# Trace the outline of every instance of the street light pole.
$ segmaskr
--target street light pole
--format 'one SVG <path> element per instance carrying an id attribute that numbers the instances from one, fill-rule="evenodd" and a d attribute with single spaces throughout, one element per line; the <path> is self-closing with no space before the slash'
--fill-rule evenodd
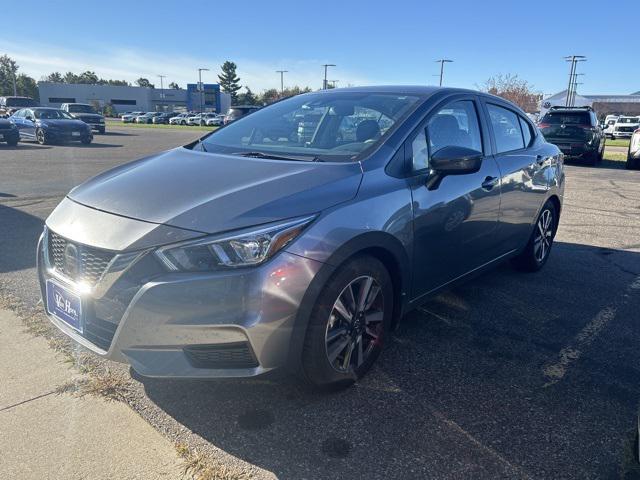
<path id="1" fill-rule="evenodd" d="M 323 89 L 327 89 L 327 71 L 328 67 L 334 67 L 337 65 L 333 64 L 325 64 L 321 65 L 324 67 L 324 74 Z"/>
<path id="2" fill-rule="evenodd" d="M 284 87 L 283 78 L 284 73 L 288 73 L 288 71 L 286 70 L 277 70 L 276 73 L 280 73 L 281 87 L 281 95 L 284 91 Z"/>
<path id="3" fill-rule="evenodd" d="M 569 77 L 569 81 L 565 106 L 573 106 L 574 100 L 575 102 L 574 87 L 577 66 L 577 62 L 586 61 L 586 56 L 580 55 L 572 55 L 570 56 L 564 57 L 567 62 L 571 62 L 570 72 Z"/>
<path id="4" fill-rule="evenodd" d="M 453 63 L 453 60 L 447 59 L 440 59 L 435 61 L 436 63 L 440 63 L 440 75 L 439 86 L 442 86 L 443 81 L 444 65 L 446 63 Z"/>
<path id="5" fill-rule="evenodd" d="M 160 97 L 162 104 L 163 110 L 164 108 L 164 98 L 163 83 L 163 79 L 167 77 L 164 75 L 156 75 L 160 78 L 161 86 L 160 93 Z"/>
<path id="6" fill-rule="evenodd" d="M 200 122 L 202 122 L 203 104 L 204 88 L 202 83 L 202 79 L 201 75 L 202 71 L 209 71 L 209 69 L 207 68 L 198 68 L 199 80 L 198 85 L 198 89 L 200 92 Z"/>

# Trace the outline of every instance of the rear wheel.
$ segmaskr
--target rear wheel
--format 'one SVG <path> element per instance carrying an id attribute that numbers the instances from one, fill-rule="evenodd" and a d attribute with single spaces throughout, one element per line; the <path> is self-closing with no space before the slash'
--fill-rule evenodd
<path id="1" fill-rule="evenodd" d="M 557 228 L 558 222 L 558 214 L 553 202 L 547 201 L 540 212 L 533 231 L 525 249 L 512 261 L 519 270 L 532 272 L 537 271 L 543 267 L 547 260 L 550 253 Z"/>
<path id="2" fill-rule="evenodd" d="M 339 268 L 323 289 L 313 310 L 307 330 L 303 352 L 303 367 L 307 380 L 314 386 L 324 389 L 333 389 L 346 387 L 364 375 L 371 367 L 381 352 L 384 339 L 389 329 L 393 310 L 393 289 L 390 276 L 383 264 L 372 256 L 360 256 L 352 259 Z"/>

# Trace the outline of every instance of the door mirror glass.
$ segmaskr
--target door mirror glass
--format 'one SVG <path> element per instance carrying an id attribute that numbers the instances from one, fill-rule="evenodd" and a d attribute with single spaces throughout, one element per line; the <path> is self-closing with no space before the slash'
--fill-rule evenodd
<path id="1" fill-rule="evenodd" d="M 431 169 L 436 172 L 442 175 L 457 175 L 477 172 L 480 168 L 483 156 L 482 152 L 470 148 L 455 146 L 446 146 L 433 154 L 431 158 Z"/>

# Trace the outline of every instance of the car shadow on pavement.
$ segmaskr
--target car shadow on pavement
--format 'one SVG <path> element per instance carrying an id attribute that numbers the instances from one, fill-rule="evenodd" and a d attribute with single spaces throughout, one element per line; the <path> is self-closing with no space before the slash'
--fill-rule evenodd
<path id="1" fill-rule="evenodd" d="M 149 398 L 175 420 L 220 449 L 276 474 L 281 479 L 316 478 L 609 478 L 620 470 L 625 445 L 633 428 L 640 388 L 640 323 L 638 319 L 640 291 L 633 286 L 640 274 L 640 253 L 584 245 L 557 242 L 543 271 L 533 274 L 518 273 L 507 264 L 436 297 L 402 320 L 374 369 L 352 388 L 333 394 L 315 392 L 289 378 L 206 381 L 173 381 L 134 377 L 141 382 Z"/>
<path id="2" fill-rule="evenodd" d="M 0 146 L 0 153 L 6 150 L 10 151 L 15 150 L 30 150 L 45 149 L 49 149 L 53 146 L 41 145 L 34 143 L 27 143 L 21 142 L 15 146 L 8 146 L 6 145 Z"/>
<path id="3" fill-rule="evenodd" d="M 24 212 L 23 211 L 0 204 L 0 273 L 10 272 L 34 267 L 36 263 L 36 248 L 39 237 L 43 229 L 43 223 L 42 219 Z M 13 195 L 0 193 L 0 197 L 8 196 L 13 198 Z M 11 228 L 2 228 L 3 225 L 11 225 Z"/>
<path id="4" fill-rule="evenodd" d="M 102 134 L 94 134 L 95 138 L 95 135 L 99 135 L 100 137 L 105 136 L 138 136 L 138 134 L 137 133 L 119 132 L 113 131 L 109 131 L 107 130 L 106 132 Z"/>

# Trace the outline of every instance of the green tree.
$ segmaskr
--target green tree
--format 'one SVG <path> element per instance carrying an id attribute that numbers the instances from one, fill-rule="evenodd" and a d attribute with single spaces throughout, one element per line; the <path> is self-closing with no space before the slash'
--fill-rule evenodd
<path id="1" fill-rule="evenodd" d="M 64 78 L 61 74 L 60 72 L 53 72 L 43 79 L 48 82 L 58 83 L 62 83 L 64 82 Z"/>
<path id="2" fill-rule="evenodd" d="M 240 80 L 236 73 L 237 65 L 233 62 L 229 61 L 225 61 L 221 67 L 222 73 L 218 75 L 219 82 L 224 92 L 230 94 L 232 103 L 233 104 L 237 102 L 238 91 L 241 89 Z"/>
<path id="3" fill-rule="evenodd" d="M 110 79 L 106 81 L 108 85 L 117 86 L 130 86 L 130 84 L 128 81 L 124 80 L 114 80 Z"/>
<path id="4" fill-rule="evenodd" d="M 0 57 L 0 95 L 14 95 L 14 90 L 13 85 L 16 78 L 18 67 L 15 61 L 5 54 Z"/>
<path id="5" fill-rule="evenodd" d="M 179 90 L 182 88 L 175 82 L 170 82 L 168 86 L 169 89 L 174 89 Z"/>
<path id="6" fill-rule="evenodd" d="M 249 87 L 245 87 L 246 91 L 245 93 L 242 93 L 237 96 L 237 105 L 258 105 L 258 99 L 254 93 L 253 93 Z"/>
<path id="7" fill-rule="evenodd" d="M 70 72 L 66 72 L 63 78 L 64 78 L 64 83 L 73 84 L 79 83 L 78 80 L 79 79 L 78 75 L 74 74 L 75 73 L 68 71 Z"/>
<path id="8" fill-rule="evenodd" d="M 25 74 L 19 74 L 16 79 L 17 94 L 21 96 L 27 96 L 39 101 L 39 93 L 35 79 Z"/>
<path id="9" fill-rule="evenodd" d="M 145 78 L 142 77 L 135 81 L 135 83 L 140 87 L 155 88 L 153 84 L 151 84 L 149 80 Z"/>
<path id="10" fill-rule="evenodd" d="M 274 102 L 280 99 L 281 98 L 281 94 L 279 90 L 275 89 L 268 89 L 263 92 L 260 99 L 262 104 L 269 104 Z"/>
<path id="11" fill-rule="evenodd" d="M 95 72 L 91 71 L 85 71 L 79 75 L 77 79 L 77 83 L 84 84 L 92 84 L 94 85 L 99 83 L 99 79 Z"/>

